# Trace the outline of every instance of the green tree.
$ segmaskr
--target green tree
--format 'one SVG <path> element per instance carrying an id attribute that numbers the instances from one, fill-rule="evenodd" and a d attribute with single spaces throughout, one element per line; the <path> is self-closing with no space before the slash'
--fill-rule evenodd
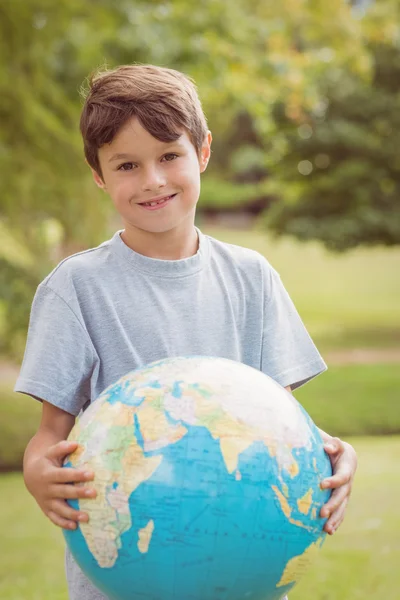
<path id="1" fill-rule="evenodd" d="M 49 0 L 17 1 L 0 3 L 0 93 L 2 100 L 0 110 L 1 135 L 0 142 L 0 230 L 2 242 L 0 252 L 0 352 L 20 356 L 26 332 L 30 304 L 37 285 L 50 270 L 55 261 L 72 252 L 96 243 L 103 231 L 108 207 L 91 186 L 83 160 L 78 128 L 79 100 L 70 101 L 66 94 L 62 78 L 56 76 L 59 72 L 59 43 L 70 29 L 73 16 L 81 10 L 74 0 L 54 3 Z"/>
<path id="2" fill-rule="evenodd" d="M 320 84 L 322 103 L 313 111 L 306 111 L 300 119 L 289 119 L 284 103 L 275 104 L 275 120 L 286 141 L 285 151 L 275 166 L 273 186 L 276 202 L 266 216 L 267 225 L 277 234 L 290 234 L 300 239 L 319 239 L 330 249 L 345 250 L 361 244 L 368 245 L 382 244 L 393 245 L 400 243 L 400 161 L 398 153 L 400 118 L 400 96 L 397 83 L 400 77 L 400 30 L 393 3 L 386 1 L 386 7 L 378 6 L 363 18 L 363 32 L 365 45 L 370 57 L 370 76 L 367 80 L 350 73 L 327 70 Z"/>
<path id="3" fill-rule="evenodd" d="M 271 110 L 281 99 L 291 119 L 298 119 L 320 102 L 318 80 L 326 65 L 326 44 L 333 48 L 336 68 L 356 73 L 365 71 L 366 67 L 359 24 L 349 18 L 350 7 L 340 0 L 327 3 L 320 0 L 283 0 L 272 5 L 251 0 L 206 0 L 200 4 L 194 0 L 130 1 L 93 0 L 84 3 L 74 0 L 3 0 L 0 4 L 0 80 L 1 106 L 0 169 L 4 175 L 0 181 L 0 231 L 7 232 L 8 246 L 15 249 L 11 255 L 4 243 L 0 251 L 0 351 L 19 355 L 23 346 L 31 300 L 37 284 L 57 261 L 74 251 L 95 245 L 104 239 L 111 210 L 109 199 L 96 190 L 84 161 L 78 127 L 80 108 L 79 89 L 86 76 L 100 65 L 114 66 L 121 63 L 148 62 L 180 69 L 196 79 L 214 138 L 214 157 L 204 187 L 205 196 L 217 188 L 209 178 L 229 180 L 231 188 L 220 188 L 220 196 L 238 203 L 264 192 L 262 152 L 266 155 L 265 174 L 281 155 L 286 142 L 277 130 Z M 257 134 L 243 145 L 243 135 L 232 136 L 232 123 L 239 127 L 243 113 Z"/>

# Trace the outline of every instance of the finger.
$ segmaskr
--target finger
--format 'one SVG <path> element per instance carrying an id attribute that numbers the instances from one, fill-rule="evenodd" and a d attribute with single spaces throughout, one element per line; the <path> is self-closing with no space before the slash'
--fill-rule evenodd
<path id="1" fill-rule="evenodd" d="M 338 471 L 332 477 L 328 477 L 322 480 L 320 486 L 322 490 L 330 489 L 334 489 L 342 486 L 349 482 L 351 478 L 352 474 L 351 468 L 347 465 L 343 465 L 342 467 L 339 467 Z"/>
<path id="2" fill-rule="evenodd" d="M 337 510 L 346 500 L 350 495 L 350 486 L 343 486 L 333 492 L 330 498 L 327 503 L 323 505 L 321 509 L 320 514 L 322 518 L 327 518 L 331 516 L 333 512 Z"/>
<path id="3" fill-rule="evenodd" d="M 58 484 L 51 487 L 49 491 L 49 495 L 54 498 L 65 499 L 93 498 L 97 497 L 97 491 L 93 488 L 87 487 L 83 485 Z"/>
<path id="4" fill-rule="evenodd" d="M 59 460 L 65 457 L 71 453 L 80 445 L 76 442 L 64 440 L 60 442 L 49 447 L 45 455 L 48 458 L 52 460 Z"/>
<path id="5" fill-rule="evenodd" d="M 80 522 L 87 522 L 89 519 L 88 514 L 84 512 L 73 508 L 64 500 L 58 499 L 54 499 L 49 505 L 49 509 L 46 514 L 49 516 L 49 512 L 56 516 L 67 521 L 71 521 L 75 523 Z"/>
<path id="6" fill-rule="evenodd" d="M 325 524 L 324 529 L 328 534 L 333 535 L 341 524 L 343 522 L 345 513 L 349 498 L 347 497 L 337 510 L 335 510 Z"/>
<path id="7" fill-rule="evenodd" d="M 71 530 L 75 530 L 77 527 L 77 523 L 74 521 L 69 520 L 62 517 L 52 511 L 47 512 L 47 516 L 51 521 L 54 524 L 64 529 Z"/>
<path id="8" fill-rule="evenodd" d="M 330 454 L 339 454 L 343 452 L 344 452 L 345 447 L 343 441 L 336 437 L 332 437 L 328 442 L 324 444 L 324 448 L 327 453 Z"/>
<path id="9" fill-rule="evenodd" d="M 92 470 L 88 469 L 79 469 L 69 468 L 57 468 L 52 471 L 51 476 L 51 481 L 54 483 L 77 483 L 81 482 L 90 481 L 94 479 L 94 474 Z"/>

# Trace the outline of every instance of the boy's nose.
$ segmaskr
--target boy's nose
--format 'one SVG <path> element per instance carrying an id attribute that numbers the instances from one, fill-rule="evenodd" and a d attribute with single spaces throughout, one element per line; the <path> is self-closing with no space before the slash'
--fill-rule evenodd
<path id="1" fill-rule="evenodd" d="M 153 192 L 158 190 L 166 185 L 166 180 L 165 176 L 160 169 L 154 167 L 146 169 L 143 173 L 142 188 L 142 192 L 151 191 Z"/>

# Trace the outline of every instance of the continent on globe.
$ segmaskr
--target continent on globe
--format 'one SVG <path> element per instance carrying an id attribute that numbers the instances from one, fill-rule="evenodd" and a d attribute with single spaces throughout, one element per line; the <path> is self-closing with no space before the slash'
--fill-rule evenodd
<path id="1" fill-rule="evenodd" d="M 281 579 L 278 583 L 276 587 L 285 586 L 291 583 L 296 583 L 299 578 L 314 559 L 323 541 L 319 540 L 308 547 L 301 555 L 293 557 L 288 561 Z"/>
<path id="2" fill-rule="evenodd" d="M 329 497 L 329 490 L 320 490 L 320 481 L 331 474 L 331 466 L 317 428 L 295 398 L 265 374 L 243 364 L 220 358 L 195 356 L 162 360 L 129 373 L 104 391 L 79 419 L 68 439 L 79 442 L 79 447 L 64 463 L 69 466 L 92 469 L 95 475 L 96 498 L 70 502 L 89 514 L 89 523 L 80 523 L 77 530 L 63 533 L 75 559 L 89 578 L 112 600 L 127 600 L 142 596 L 157 600 L 278 600 L 284 597 L 308 567 L 324 542 L 324 520 L 319 517 L 320 509 Z"/>

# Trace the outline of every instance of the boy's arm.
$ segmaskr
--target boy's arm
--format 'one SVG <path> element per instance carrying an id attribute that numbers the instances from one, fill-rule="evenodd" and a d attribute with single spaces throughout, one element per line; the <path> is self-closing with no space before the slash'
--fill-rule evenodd
<path id="1" fill-rule="evenodd" d="M 329 456 L 332 465 L 333 475 L 320 483 L 323 489 L 331 488 L 333 491 L 329 500 L 321 509 L 320 514 L 322 518 L 328 518 L 323 529 L 331 536 L 337 529 L 343 521 L 346 507 L 350 497 L 353 482 L 357 466 L 357 456 L 355 450 L 350 444 L 330 435 L 322 430 L 318 428 L 324 443 L 324 449 Z M 291 385 L 284 388 L 291 392 Z"/>
<path id="2" fill-rule="evenodd" d="M 43 400 L 42 417 L 38 431 L 28 444 L 25 451 L 23 464 L 24 480 L 27 488 L 34 497 L 43 512 L 54 524 L 67 529 L 75 529 L 77 521 L 88 521 L 88 515 L 70 507 L 65 499 L 76 499 L 84 497 L 95 497 L 95 491 L 83 486 L 75 486 L 70 483 L 85 482 L 93 479 L 93 473 L 88 473 L 75 469 L 62 467 L 64 458 L 78 447 L 78 443 L 66 441 L 75 421 L 74 416 Z"/>

